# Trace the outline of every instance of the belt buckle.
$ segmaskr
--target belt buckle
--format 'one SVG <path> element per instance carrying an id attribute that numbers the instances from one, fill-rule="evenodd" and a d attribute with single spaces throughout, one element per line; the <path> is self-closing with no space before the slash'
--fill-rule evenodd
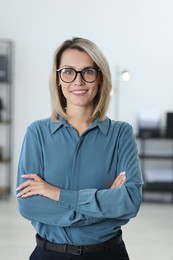
<path id="1" fill-rule="evenodd" d="M 78 246 L 77 248 L 77 252 L 71 254 L 76 255 L 81 255 L 83 250 L 83 247 L 82 246 Z"/>

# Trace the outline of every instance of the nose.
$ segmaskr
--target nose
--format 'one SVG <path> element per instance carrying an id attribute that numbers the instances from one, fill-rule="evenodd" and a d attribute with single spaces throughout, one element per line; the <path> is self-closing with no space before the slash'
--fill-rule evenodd
<path id="1" fill-rule="evenodd" d="M 80 85 L 84 83 L 84 81 L 81 74 L 81 71 L 78 71 L 76 77 L 74 81 L 76 84 L 80 84 Z"/>

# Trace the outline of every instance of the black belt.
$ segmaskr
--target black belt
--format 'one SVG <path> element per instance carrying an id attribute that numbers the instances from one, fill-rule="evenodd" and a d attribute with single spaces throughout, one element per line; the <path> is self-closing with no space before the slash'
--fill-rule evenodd
<path id="1" fill-rule="evenodd" d="M 118 245 L 122 240 L 122 235 L 116 238 L 100 244 L 88 245 L 80 246 L 82 245 L 71 245 L 52 243 L 47 241 L 42 238 L 37 234 L 36 237 L 36 242 L 38 246 L 47 250 L 64 253 L 77 255 L 86 254 L 84 253 L 98 252 L 106 250 L 114 247 Z"/>

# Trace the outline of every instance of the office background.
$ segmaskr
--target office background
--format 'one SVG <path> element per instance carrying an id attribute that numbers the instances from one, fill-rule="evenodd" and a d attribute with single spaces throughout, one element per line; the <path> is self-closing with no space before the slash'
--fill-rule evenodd
<path id="1" fill-rule="evenodd" d="M 165 113 L 168 111 L 173 111 L 173 104 L 172 100 L 173 92 L 173 75 L 172 71 L 173 51 L 173 35 L 172 31 L 173 17 L 173 4 L 171 0 L 148 0 L 142 1 L 134 0 L 130 1 L 126 0 L 110 0 L 106 1 L 100 0 L 89 0 L 84 3 L 78 0 L 70 1 L 50 0 L 32 0 L 28 1 L 24 0 L 0 0 L 0 38 L 5 39 L 9 39 L 13 41 L 13 62 L 12 66 L 13 70 L 13 100 L 13 125 L 13 166 L 16 170 L 22 139 L 27 126 L 34 120 L 50 116 L 49 77 L 53 53 L 56 47 L 63 41 L 74 36 L 79 36 L 88 38 L 96 42 L 101 48 L 105 54 L 109 62 L 112 74 L 113 87 L 116 88 L 117 80 L 119 85 L 119 98 L 118 119 L 130 122 L 133 126 L 136 133 L 138 113 L 142 110 L 155 110 L 159 112 L 161 119 L 163 129 L 165 122 Z M 116 110 L 116 90 L 112 98 L 110 107 L 108 114 L 112 119 L 117 119 Z M 131 80 L 127 82 L 123 82 L 119 77 L 118 73 L 124 70 L 129 70 L 131 74 Z"/>
<path id="2" fill-rule="evenodd" d="M 12 188 L 14 194 L 18 160 L 23 137 L 27 127 L 32 121 L 50 116 L 49 77 L 51 66 L 53 53 L 56 47 L 63 41 L 74 36 L 84 37 L 90 39 L 100 46 L 108 60 L 111 69 L 114 92 L 111 98 L 111 102 L 108 114 L 112 119 L 125 120 L 132 124 L 135 133 L 138 134 L 138 116 L 141 111 L 157 111 L 161 120 L 161 128 L 164 132 L 166 116 L 166 112 L 173 112 L 173 75 L 172 71 L 173 55 L 173 33 L 172 29 L 173 19 L 173 4 L 172 0 L 130 0 L 93 0 L 84 1 L 76 0 L 71 1 L 49 0 L 0 0 L 0 39 L 9 39 L 13 42 L 12 70 Z M 130 71 L 131 77 L 130 81 L 124 82 L 119 75 L 125 70 Z M 115 92 L 118 84 L 118 101 Z M 118 110 L 116 105 L 118 103 Z"/>

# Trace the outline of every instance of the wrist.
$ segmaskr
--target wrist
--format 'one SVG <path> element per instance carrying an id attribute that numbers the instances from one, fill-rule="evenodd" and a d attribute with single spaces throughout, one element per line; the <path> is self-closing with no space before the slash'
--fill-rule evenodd
<path id="1" fill-rule="evenodd" d="M 62 189 L 58 188 L 57 193 L 57 200 L 58 202 L 60 198 L 60 194 L 61 190 Z"/>
<path id="2" fill-rule="evenodd" d="M 59 201 L 60 195 L 60 188 L 56 187 L 54 193 L 54 199 L 55 201 Z"/>
<path id="3" fill-rule="evenodd" d="M 52 187 L 50 191 L 48 196 L 46 196 L 53 200 L 58 202 L 60 197 L 60 188 L 53 186 Z"/>

